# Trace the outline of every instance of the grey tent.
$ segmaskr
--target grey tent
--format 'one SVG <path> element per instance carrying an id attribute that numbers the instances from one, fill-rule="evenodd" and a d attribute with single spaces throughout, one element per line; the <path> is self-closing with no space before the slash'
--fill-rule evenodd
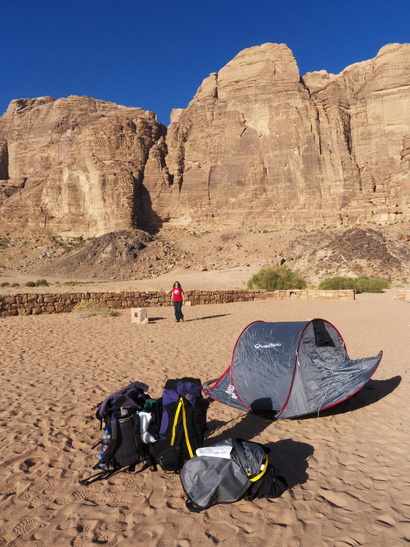
<path id="1" fill-rule="evenodd" d="M 359 391 L 375 372 L 382 358 L 382 350 L 377 356 L 352 360 L 348 356 L 343 338 L 336 328 L 324 319 L 314 319 L 307 322 L 280 322 L 276 323 L 259 321 L 251 323 L 240 334 L 233 351 L 231 364 L 220 378 L 206 382 L 203 386 L 204 393 L 214 399 L 242 410 L 276 418 L 292 418 L 316 412 L 333 406 L 345 400 Z"/>

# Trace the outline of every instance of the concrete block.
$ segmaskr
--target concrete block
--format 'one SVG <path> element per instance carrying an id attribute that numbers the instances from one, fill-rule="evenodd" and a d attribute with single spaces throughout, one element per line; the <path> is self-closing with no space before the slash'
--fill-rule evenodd
<path id="1" fill-rule="evenodd" d="M 131 308 L 131 322 L 141 324 L 145 324 L 149 323 L 149 319 L 145 308 Z"/>

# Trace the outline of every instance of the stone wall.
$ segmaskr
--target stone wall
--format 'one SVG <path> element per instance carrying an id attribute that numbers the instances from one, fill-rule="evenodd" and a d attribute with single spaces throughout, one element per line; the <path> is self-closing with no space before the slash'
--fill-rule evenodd
<path id="1" fill-rule="evenodd" d="M 20 315 L 36 315 L 46 313 L 67 313 L 72 311 L 76 304 L 86 301 L 113 309 L 124 309 L 170 306 L 170 293 L 159 291 L 145 292 L 133 291 L 125 292 L 87 292 L 49 293 L 43 294 L 35 293 L 0 295 L 0 317 Z M 185 293 L 186 302 L 193 305 L 241 302 L 270 298 L 279 299 L 288 298 L 311 299 L 317 298 L 328 299 L 338 299 L 349 300 L 354 299 L 354 291 L 345 290 L 335 291 L 293 290 L 269 292 L 262 290 L 222 290 L 220 291 L 189 291 Z"/>
<path id="2" fill-rule="evenodd" d="M 410 302 L 410 289 L 398 289 L 396 294 L 396 298 L 405 302 L 408 303 Z"/>
<path id="3" fill-rule="evenodd" d="M 353 290 L 311 290 L 305 289 L 301 290 L 297 289 L 293 289 L 291 290 L 278 290 L 272 293 L 266 293 L 266 297 L 271 298 L 280 299 L 289 298 L 293 298 L 306 300 L 313 299 L 322 299 L 355 300 L 355 294 Z"/>

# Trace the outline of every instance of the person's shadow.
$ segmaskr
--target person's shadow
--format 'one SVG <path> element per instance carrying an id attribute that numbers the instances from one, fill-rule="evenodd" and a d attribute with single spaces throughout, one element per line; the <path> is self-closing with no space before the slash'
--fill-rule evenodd
<path id="1" fill-rule="evenodd" d="M 225 313 L 227 314 L 222 314 L 209 316 L 199 317 L 197 318 L 185 319 L 185 322 L 197 321 L 211 319 L 227 316 L 232 314 L 228 313 Z"/>

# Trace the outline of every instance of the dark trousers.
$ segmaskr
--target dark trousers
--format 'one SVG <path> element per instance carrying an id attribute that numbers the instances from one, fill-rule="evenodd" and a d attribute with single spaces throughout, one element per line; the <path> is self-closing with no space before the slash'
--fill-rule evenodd
<path id="1" fill-rule="evenodd" d="M 182 311 L 182 301 L 174 301 L 174 308 L 176 321 L 179 322 L 179 321 L 184 319 L 184 317 Z"/>

